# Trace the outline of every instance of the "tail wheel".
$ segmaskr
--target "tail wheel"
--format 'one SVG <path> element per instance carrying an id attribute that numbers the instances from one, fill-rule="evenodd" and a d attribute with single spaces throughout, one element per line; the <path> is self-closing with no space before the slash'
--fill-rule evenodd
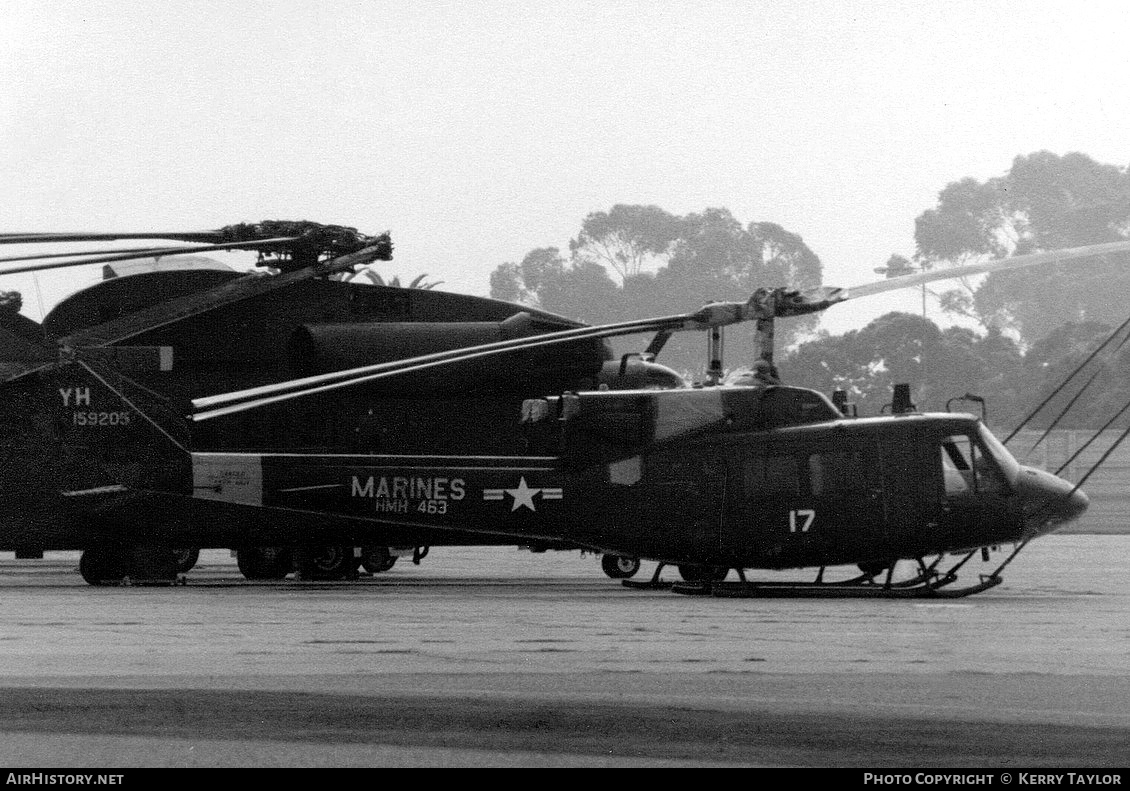
<path id="1" fill-rule="evenodd" d="M 392 555 L 387 547 L 381 546 L 366 546 L 362 548 L 361 563 L 362 567 L 368 572 L 374 574 L 390 570 L 396 563 L 397 557 Z"/>
<path id="2" fill-rule="evenodd" d="M 84 550 L 81 556 L 79 566 L 80 574 L 88 584 L 97 586 L 116 583 L 122 581 L 127 574 L 128 566 L 128 558 L 122 552 L 109 549 L 98 548 Z"/>
<path id="3" fill-rule="evenodd" d="M 691 582 L 708 582 L 706 581 L 718 582 L 723 581 L 729 573 L 729 569 L 725 567 L 682 564 L 678 566 L 680 575 L 684 581 Z"/>
<path id="4" fill-rule="evenodd" d="M 198 561 L 200 549 L 196 548 L 190 548 L 188 549 L 174 549 L 173 552 L 176 565 L 176 573 L 181 574 L 186 573 L 192 569 Z"/>
<path id="5" fill-rule="evenodd" d="M 636 558 L 610 554 L 603 554 L 601 561 L 602 569 L 607 576 L 613 579 L 624 579 L 632 577 L 639 571 L 641 564 L 640 560 Z"/>
<path id="6" fill-rule="evenodd" d="M 292 555 L 289 549 L 280 547 L 252 547 L 237 550 L 236 554 L 237 564 L 245 579 L 252 580 L 277 580 L 285 578 L 288 573 L 293 570 L 293 562 Z"/>
<path id="7" fill-rule="evenodd" d="M 300 553 L 299 574 L 306 579 L 336 580 L 344 578 L 355 573 L 358 567 L 358 558 L 355 557 L 353 547 L 341 545 L 326 545 L 306 549 Z"/>

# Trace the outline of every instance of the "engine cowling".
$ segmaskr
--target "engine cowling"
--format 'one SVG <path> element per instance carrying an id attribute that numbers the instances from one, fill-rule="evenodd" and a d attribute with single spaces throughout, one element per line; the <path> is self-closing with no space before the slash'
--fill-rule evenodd
<path id="1" fill-rule="evenodd" d="M 564 329 L 521 313 L 501 322 L 387 322 L 307 324 L 298 328 L 289 339 L 288 354 L 294 375 L 302 377 L 520 338 Z M 409 394 L 424 390 L 436 395 L 548 392 L 594 388 L 610 353 L 605 340 L 590 339 L 508 352 L 460 362 L 441 365 L 370 383 L 364 386 L 382 394 Z"/>

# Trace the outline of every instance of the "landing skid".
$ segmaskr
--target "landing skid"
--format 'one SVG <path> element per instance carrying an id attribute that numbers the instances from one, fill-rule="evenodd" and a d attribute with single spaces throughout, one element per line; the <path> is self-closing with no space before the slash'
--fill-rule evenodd
<path id="1" fill-rule="evenodd" d="M 676 583 L 673 581 L 665 581 L 661 579 L 661 573 L 668 564 L 663 563 L 659 563 L 651 579 L 646 581 L 642 580 L 628 579 L 621 580 L 621 584 L 625 587 L 633 589 L 644 590 L 671 590 Z"/>
<path id="2" fill-rule="evenodd" d="M 661 580 L 661 573 L 666 565 L 660 563 L 650 581 L 622 580 L 623 586 L 635 589 L 668 590 L 685 595 L 708 596 L 720 598 L 959 598 L 976 594 L 997 586 L 1004 580 L 999 574 L 1026 545 L 1026 541 L 1018 546 L 1007 559 L 988 575 L 981 575 L 978 583 L 956 587 L 949 587 L 958 581 L 957 573 L 978 550 L 971 551 L 945 571 L 937 571 L 942 555 L 928 565 L 919 558 L 919 573 L 913 578 L 897 582 L 892 581 L 893 566 L 887 570 L 884 581 L 877 580 L 881 575 L 863 575 L 847 580 L 835 582 L 823 582 L 823 567 L 814 582 L 760 582 L 747 580 L 743 571 L 737 569 L 741 582 L 710 581 L 694 582 L 670 582 Z"/>
<path id="3" fill-rule="evenodd" d="M 944 577 L 915 585 L 889 586 L 874 582 L 853 584 L 833 583 L 769 583 L 747 582 L 696 583 L 675 583 L 670 587 L 673 592 L 688 595 L 711 596 L 721 598 L 918 598 L 935 597 L 958 598 L 975 594 L 996 586 L 1004 580 L 1000 577 L 986 576 L 978 584 L 957 588 L 945 588 L 957 579 Z"/>

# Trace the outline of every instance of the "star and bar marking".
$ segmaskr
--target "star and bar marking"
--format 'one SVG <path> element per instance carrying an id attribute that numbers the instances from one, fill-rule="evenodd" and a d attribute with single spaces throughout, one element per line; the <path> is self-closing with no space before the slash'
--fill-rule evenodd
<path id="1" fill-rule="evenodd" d="M 511 512 L 516 511 L 521 507 L 537 512 L 534 497 L 540 493 L 542 500 L 560 500 L 563 496 L 563 490 L 559 487 L 529 487 L 523 475 L 517 487 L 502 489 L 483 489 L 483 497 L 484 501 L 501 501 L 505 499 L 505 495 L 509 494 L 513 499 Z"/>

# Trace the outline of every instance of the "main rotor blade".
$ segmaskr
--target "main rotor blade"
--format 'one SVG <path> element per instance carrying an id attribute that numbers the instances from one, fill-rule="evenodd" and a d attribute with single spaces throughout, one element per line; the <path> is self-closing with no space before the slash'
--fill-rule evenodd
<path id="1" fill-rule="evenodd" d="M 366 247 L 379 244 L 381 239 L 388 243 L 387 234 L 375 237 L 368 236 L 351 227 L 316 223 L 309 221 L 266 220 L 256 223 L 239 223 L 208 231 L 185 232 L 97 233 L 12 233 L 0 234 L 0 244 L 24 244 L 89 241 L 106 241 L 128 239 L 164 239 L 177 241 L 222 244 L 289 237 L 295 237 L 299 240 L 292 251 L 306 263 L 321 255 L 332 257 L 356 252 Z"/>
<path id="2" fill-rule="evenodd" d="M 34 260 L 42 260 L 64 258 L 72 258 L 84 256 L 92 256 L 102 254 L 116 253 L 121 254 L 139 252 L 144 252 L 156 249 L 152 247 L 143 247 L 141 248 L 123 248 L 110 251 L 106 250 L 90 250 L 74 252 L 56 253 L 16 256 L 0 257 L 0 263 Z"/>
<path id="3" fill-rule="evenodd" d="M 223 241 L 223 237 L 218 231 L 205 231 L 203 232 L 187 232 L 159 233 L 154 232 L 136 233 L 8 233 L 0 234 L 0 244 L 22 244 L 60 242 L 95 241 L 111 241 L 135 239 L 161 239 L 177 241 L 214 243 Z"/>
<path id="4" fill-rule="evenodd" d="M 868 296 L 892 290 L 917 286 L 939 280 L 1024 267 L 1061 262 L 1075 259 L 1099 257 L 1106 254 L 1130 252 L 1130 240 L 1072 248 L 1067 248 L 954 267 L 942 268 L 920 273 L 887 279 L 845 289 L 841 300 Z"/>
<path id="5" fill-rule="evenodd" d="M 259 241 L 230 243 L 194 247 L 150 248 L 142 252 L 109 254 L 86 259 L 29 265 L 4 269 L 0 269 L 0 276 L 28 272 L 81 266 L 91 264 L 107 263 L 148 258 L 158 258 L 204 252 L 223 251 L 244 248 L 254 248 L 283 245 L 297 241 L 293 236 Z"/>

